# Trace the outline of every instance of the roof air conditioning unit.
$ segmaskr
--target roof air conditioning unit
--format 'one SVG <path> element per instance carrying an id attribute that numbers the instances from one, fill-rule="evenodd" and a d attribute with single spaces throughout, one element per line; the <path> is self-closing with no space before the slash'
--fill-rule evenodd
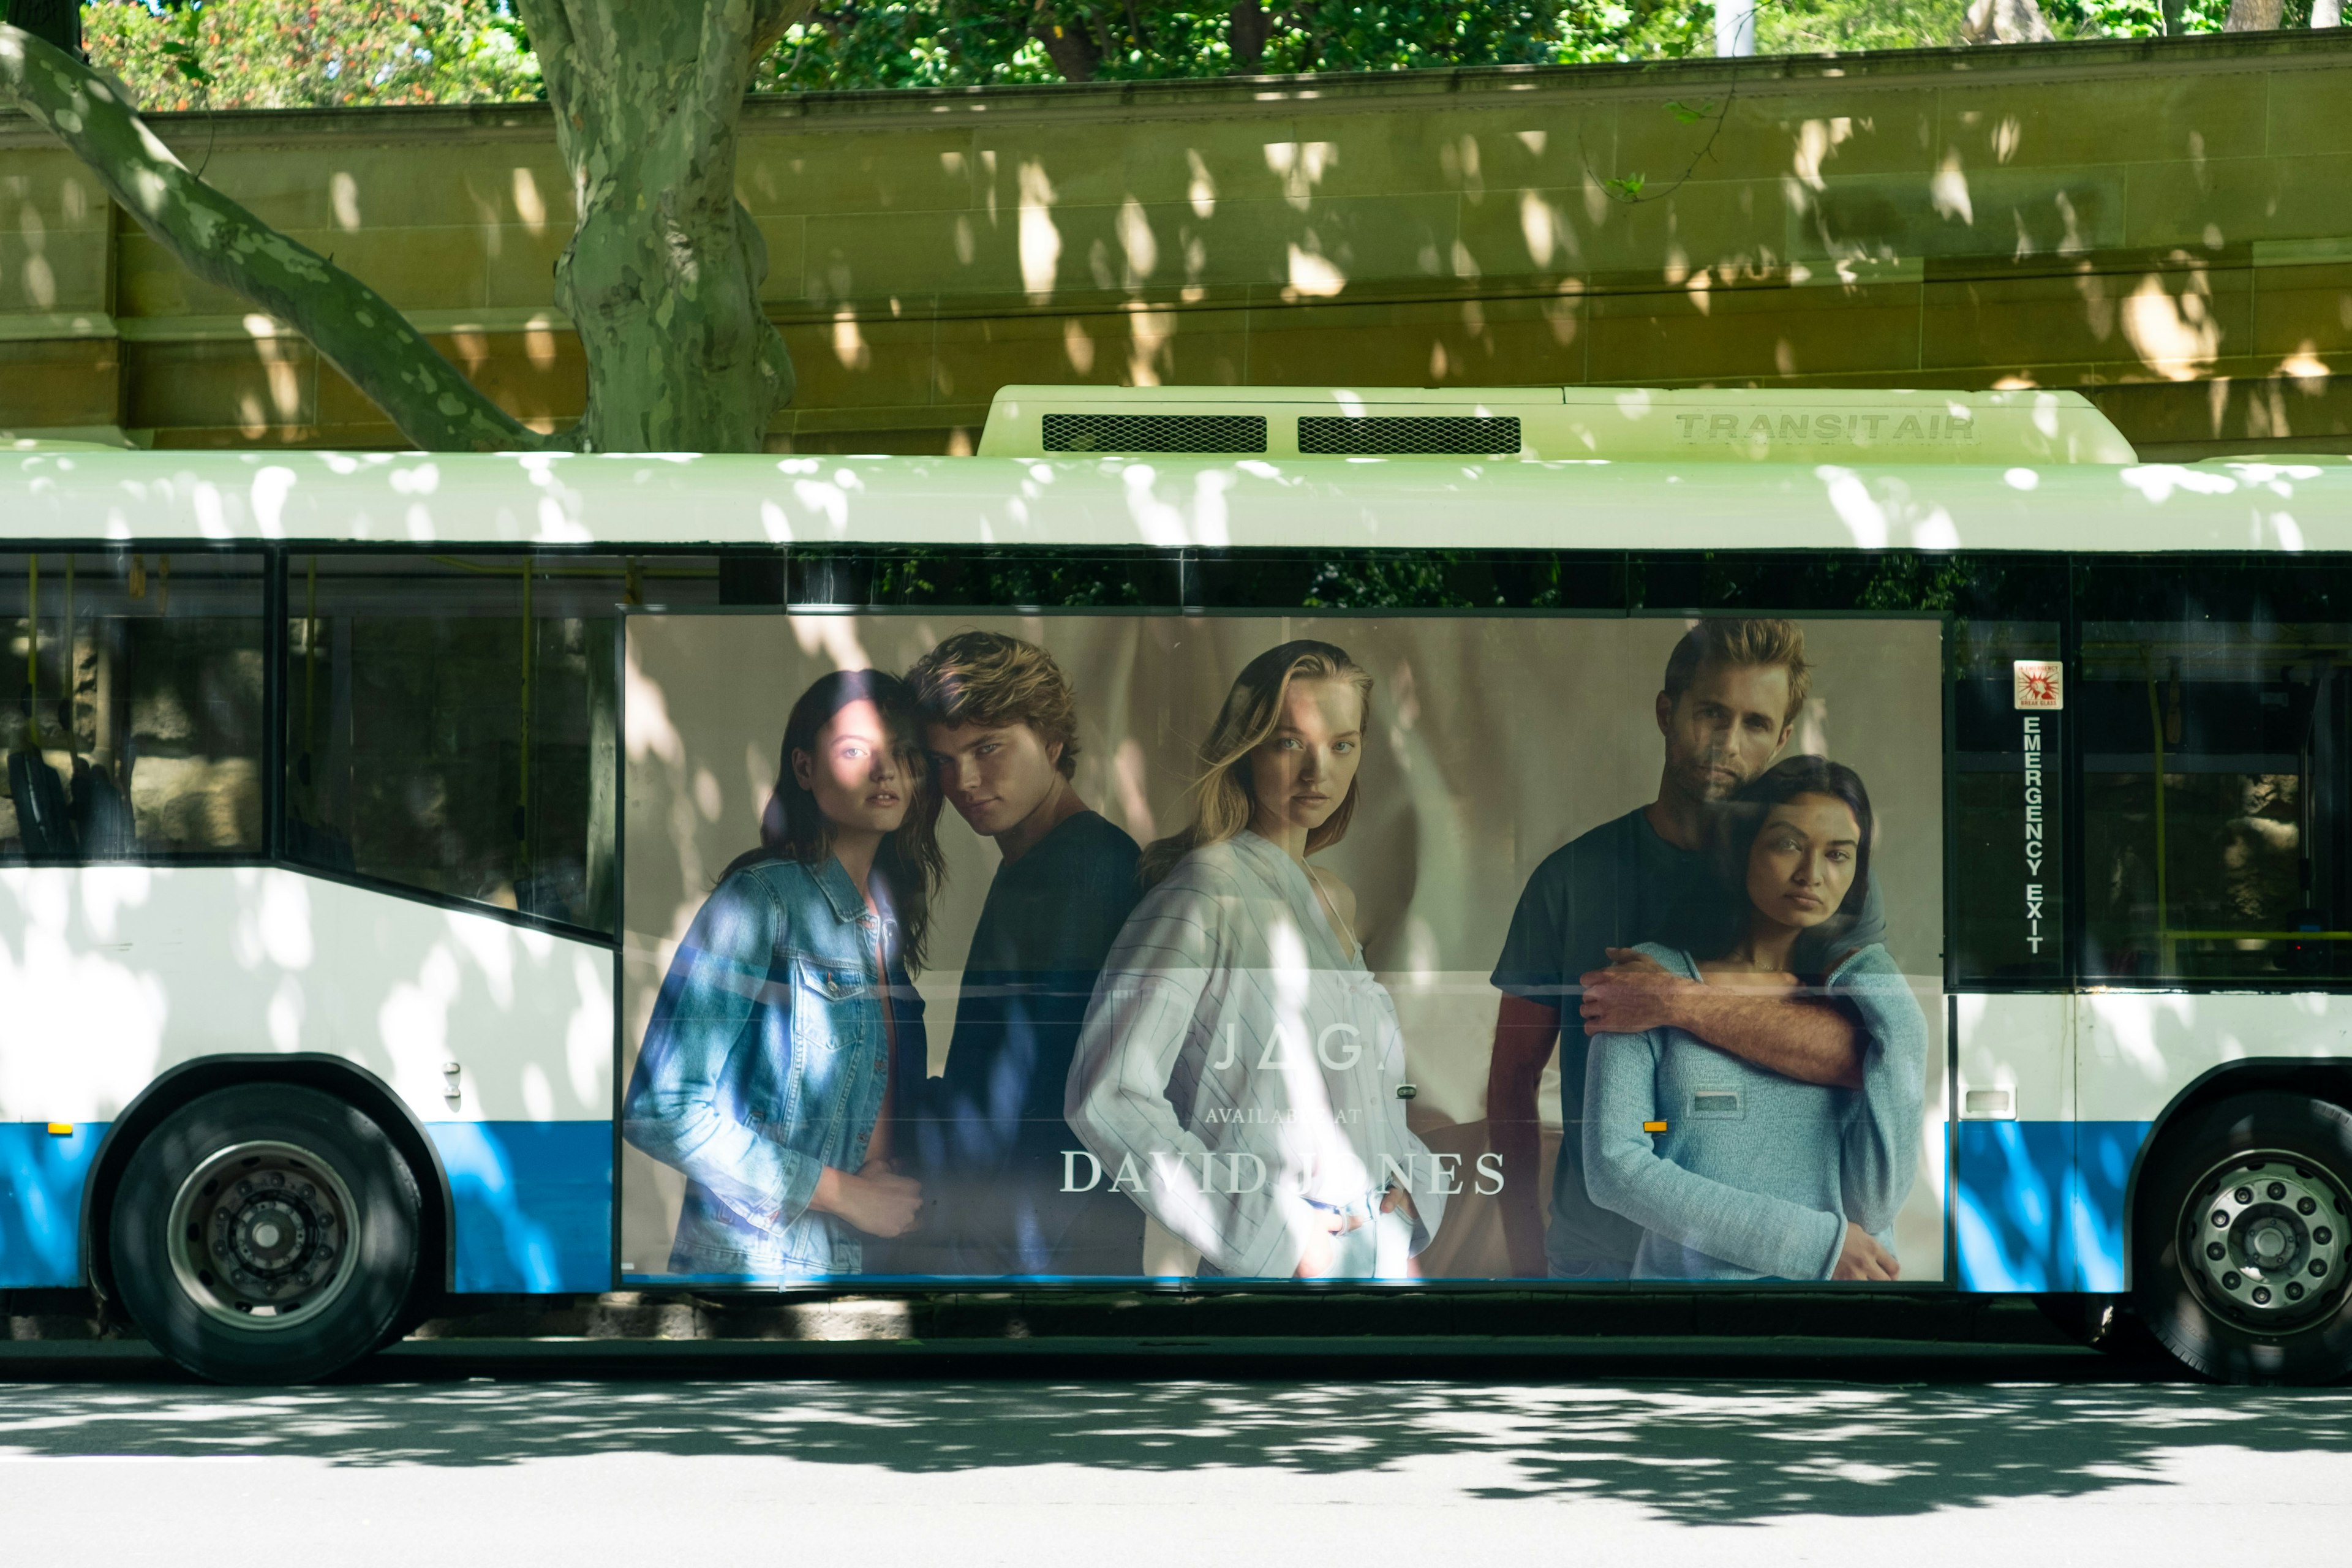
<path id="1" fill-rule="evenodd" d="M 2014 464 L 2127 464 L 2138 460 L 2126 439 L 2079 393 L 2039 390 L 1979 392 L 1782 389 L 1471 388 L 1115 387 L 1019 385 L 996 394 L 978 454 L 1037 458 L 1118 457 L 1559 459 L 1668 462 L 1724 461 Z"/>

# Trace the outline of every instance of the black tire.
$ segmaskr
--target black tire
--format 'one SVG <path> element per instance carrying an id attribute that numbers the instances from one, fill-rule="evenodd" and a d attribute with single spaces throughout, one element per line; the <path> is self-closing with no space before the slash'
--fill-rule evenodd
<path id="1" fill-rule="evenodd" d="M 2151 1152 L 2136 1193 L 2132 1220 L 2135 1305 L 2138 1318 L 2172 1355 L 2206 1377 L 2239 1384 L 2316 1384 L 2338 1381 L 2352 1364 L 2352 1112 L 2330 1103 L 2284 1092 L 2235 1096 L 2194 1113 Z"/>
<path id="2" fill-rule="evenodd" d="M 108 1237 L 116 1295 L 134 1323 L 172 1360 L 201 1376 L 229 1384 L 304 1383 L 331 1374 L 386 1342 L 414 1298 L 418 1265 L 420 1200 L 415 1175 L 373 1121 L 330 1093 L 299 1087 L 256 1083 L 215 1090 L 173 1111 L 132 1152 L 117 1194 Z"/>
<path id="3" fill-rule="evenodd" d="M 2073 1341 L 2128 1364 L 2173 1366 L 2174 1356 L 2141 1322 L 2126 1298 L 2109 1295 L 2064 1293 L 2037 1295 L 2034 1302 L 2046 1321 Z"/>

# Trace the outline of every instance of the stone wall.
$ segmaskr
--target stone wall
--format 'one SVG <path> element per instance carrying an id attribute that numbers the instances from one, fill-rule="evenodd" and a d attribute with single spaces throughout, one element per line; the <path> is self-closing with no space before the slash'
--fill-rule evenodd
<path id="1" fill-rule="evenodd" d="M 2352 346 L 2352 37 L 2319 34 L 1614 67 L 755 100 L 746 113 L 740 187 L 771 248 L 765 296 L 796 357 L 802 392 L 771 431 L 777 447 L 877 451 L 968 450 L 994 388 L 1008 382 L 1483 384 L 1565 383 L 2083 387 L 2149 453 L 2352 448 L 2352 391 L 2330 369 Z M 386 292 L 504 404 L 544 427 L 571 417 L 583 395 L 580 356 L 551 289 L 571 210 L 543 106 L 158 116 L 157 128 L 193 168 Z M 0 429 L 121 431 L 159 446 L 397 445 L 393 429 L 302 342 L 184 272 L 106 201 L 82 169 L 22 119 L 0 117 Z"/>

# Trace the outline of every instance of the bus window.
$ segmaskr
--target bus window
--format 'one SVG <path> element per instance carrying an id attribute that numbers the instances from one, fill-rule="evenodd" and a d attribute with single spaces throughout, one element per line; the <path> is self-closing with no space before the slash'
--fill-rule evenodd
<path id="1" fill-rule="evenodd" d="M 290 860 L 605 932 L 614 927 L 618 626 L 625 604 L 642 603 L 648 592 L 700 602 L 716 591 L 715 563 L 660 563 L 614 557 L 341 552 L 288 556 L 284 852 Z"/>
<path id="2" fill-rule="evenodd" d="M 261 760 L 265 723 L 262 559 L 258 554 L 201 550 L 0 554 L 0 623 L 10 629 L 7 683 L 16 694 L 5 715 L 7 788 L 0 801 L 0 860 L 70 863 L 257 854 L 263 848 Z"/>
<path id="3" fill-rule="evenodd" d="M 2084 568 L 2080 698 L 2086 978 L 2112 983 L 2291 984 L 2352 976 L 2352 845 L 2347 845 L 2347 736 L 2352 722 L 2352 574 L 2314 563 L 2275 567 L 2105 563 Z"/>
<path id="4" fill-rule="evenodd" d="M 1951 864 L 1954 890 L 1951 942 L 1955 977 L 1962 984 L 2055 988 L 2065 980 L 2062 908 L 2060 725 L 2066 717 L 2063 679 L 2053 677 L 2062 653 L 2060 622 L 1971 619 L 1956 622 L 1950 647 L 1954 670 Z"/>

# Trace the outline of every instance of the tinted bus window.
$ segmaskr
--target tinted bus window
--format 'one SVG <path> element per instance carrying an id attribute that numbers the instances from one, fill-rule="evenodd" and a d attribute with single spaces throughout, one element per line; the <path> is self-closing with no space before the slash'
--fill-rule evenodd
<path id="1" fill-rule="evenodd" d="M 2347 878 L 2345 739 L 2352 712 L 2352 612 L 2345 573 L 2297 563 L 2291 570 L 2169 563 L 2086 566 L 2079 720 L 2083 763 L 2086 973 L 2105 982 L 2293 983 L 2340 978 L 2352 970 L 2352 878 Z"/>
<path id="2" fill-rule="evenodd" d="M 1962 983 L 2053 987 L 2063 982 L 2061 727 L 2065 717 L 2060 626 L 2056 620 L 1970 620 L 1956 626 L 1953 642 L 1951 826 L 1954 885 L 1952 943 L 1955 973 Z"/>
<path id="3" fill-rule="evenodd" d="M 260 852 L 262 846 L 261 749 L 265 725 L 261 558 L 257 553 L 111 551 L 0 555 L 0 624 L 9 627 L 7 681 L 16 693 L 6 717 L 7 790 L 0 805 L 0 858 L 68 863 Z"/>
<path id="4" fill-rule="evenodd" d="M 433 555 L 404 552 L 299 554 L 289 557 L 285 852 L 293 860 L 604 931 L 613 925 L 617 631 L 624 606 L 653 595 L 699 604 L 716 598 L 717 564 L 579 556 Z"/>

